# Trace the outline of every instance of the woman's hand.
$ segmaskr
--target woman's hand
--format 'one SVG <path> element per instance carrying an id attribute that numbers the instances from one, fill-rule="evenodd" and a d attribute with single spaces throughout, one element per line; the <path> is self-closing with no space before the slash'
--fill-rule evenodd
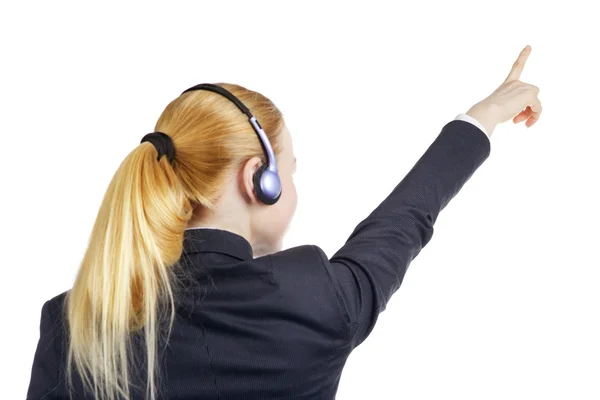
<path id="1" fill-rule="evenodd" d="M 533 85 L 519 81 L 520 76 L 526 61 L 531 51 L 531 47 L 528 44 L 521 52 L 514 64 L 508 76 L 501 86 L 496 89 L 492 94 L 472 107 L 466 114 L 471 116 L 479 121 L 487 130 L 489 135 L 491 135 L 496 125 L 512 118 L 514 123 L 526 121 L 525 125 L 529 128 L 538 121 L 542 110 L 541 104 L 537 96 L 539 92 L 539 88 Z"/>

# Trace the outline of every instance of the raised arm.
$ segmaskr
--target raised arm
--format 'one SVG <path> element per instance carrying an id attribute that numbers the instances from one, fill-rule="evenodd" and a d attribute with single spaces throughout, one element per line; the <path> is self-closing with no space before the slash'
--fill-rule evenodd
<path id="1" fill-rule="evenodd" d="M 463 119 L 458 119 L 448 122 L 437 137 L 409 172 L 380 205 L 366 218 L 358 224 L 344 245 L 328 260 L 322 249 L 316 247 L 331 278 L 335 293 L 348 322 L 348 333 L 354 346 L 359 345 L 371 332 L 379 315 L 385 308 L 393 293 L 397 291 L 411 262 L 432 238 L 435 224 L 439 214 L 458 192 L 490 154 L 490 142 L 489 137 L 497 124 L 512 118 L 514 123 L 525 121 L 528 128 L 539 119 L 541 105 L 537 96 L 539 89 L 518 79 L 531 49 L 528 45 L 521 53 L 503 84 L 488 97 L 472 107 L 466 114 L 480 123 L 476 125 Z"/>
<path id="2" fill-rule="evenodd" d="M 392 294 L 399 288 L 409 265 L 430 240 L 434 231 L 434 224 L 440 212 L 457 193 L 490 154 L 490 141 L 483 131 L 471 123 L 461 120 L 453 120 L 445 125 L 438 136 L 404 178 L 387 197 L 368 217 L 358 224 L 344 245 L 328 260 L 321 251 L 325 263 L 350 322 L 351 333 L 355 347 L 366 338 L 373 328 L 379 313 L 383 311 Z"/>

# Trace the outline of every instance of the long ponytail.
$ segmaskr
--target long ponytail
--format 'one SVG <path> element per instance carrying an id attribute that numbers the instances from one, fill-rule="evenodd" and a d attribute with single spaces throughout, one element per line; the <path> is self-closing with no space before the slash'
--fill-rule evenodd
<path id="1" fill-rule="evenodd" d="M 143 329 L 148 363 L 146 399 L 154 399 L 155 373 L 160 374 L 155 360 L 157 353 L 158 310 L 165 310 L 171 327 L 174 317 L 174 301 L 168 267 L 176 263 L 181 255 L 184 231 L 193 211 L 173 170 L 164 156 L 157 162 L 157 152 L 151 143 L 142 143 L 127 156 L 112 179 L 102 203 L 90 237 L 90 243 L 72 289 L 68 293 L 68 319 L 70 327 L 70 343 L 67 361 L 67 378 L 72 389 L 72 368 L 74 363 L 85 386 L 99 399 L 114 400 L 118 398 L 128 399 L 131 373 L 128 358 L 130 353 L 131 333 Z"/>

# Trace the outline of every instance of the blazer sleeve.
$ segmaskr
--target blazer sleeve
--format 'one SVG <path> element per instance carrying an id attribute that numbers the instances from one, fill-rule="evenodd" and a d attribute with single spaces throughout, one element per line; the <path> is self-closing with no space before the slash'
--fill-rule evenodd
<path id="1" fill-rule="evenodd" d="M 333 284 L 335 294 L 349 325 L 349 333 L 353 348 L 363 342 L 373 329 L 379 313 L 383 312 L 391 296 L 399 289 L 409 265 L 431 239 L 434 231 L 434 224 L 439 214 L 490 154 L 490 141 L 486 134 L 476 126 L 463 120 L 452 120 L 445 125 L 437 137 L 403 179 L 374 211 L 357 225 L 343 246 L 328 260 L 323 250 L 315 246 L 320 253 L 326 269 Z"/>
<path id="2" fill-rule="evenodd" d="M 46 301 L 42 308 L 40 323 L 40 335 L 34 357 L 31 372 L 31 376 L 27 394 L 27 400 L 38 400 L 42 399 L 47 400 L 54 399 L 58 399 L 57 391 L 59 366 L 56 345 L 56 334 L 50 309 L 50 301 Z"/>

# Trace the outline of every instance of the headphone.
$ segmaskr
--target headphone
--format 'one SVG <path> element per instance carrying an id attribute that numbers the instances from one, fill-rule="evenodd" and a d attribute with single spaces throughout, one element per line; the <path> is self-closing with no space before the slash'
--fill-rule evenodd
<path id="1" fill-rule="evenodd" d="M 267 163 L 262 165 L 253 175 L 253 181 L 254 189 L 259 200 L 263 203 L 269 205 L 275 204 L 279 200 L 282 190 L 275 157 L 273 149 L 266 134 L 256 118 L 244 104 L 235 96 L 227 90 L 217 85 L 206 83 L 193 86 L 180 94 L 183 94 L 189 91 L 198 90 L 208 90 L 218 93 L 232 101 L 243 113 L 247 115 L 251 124 L 258 136 L 261 143 L 267 159 Z"/>

